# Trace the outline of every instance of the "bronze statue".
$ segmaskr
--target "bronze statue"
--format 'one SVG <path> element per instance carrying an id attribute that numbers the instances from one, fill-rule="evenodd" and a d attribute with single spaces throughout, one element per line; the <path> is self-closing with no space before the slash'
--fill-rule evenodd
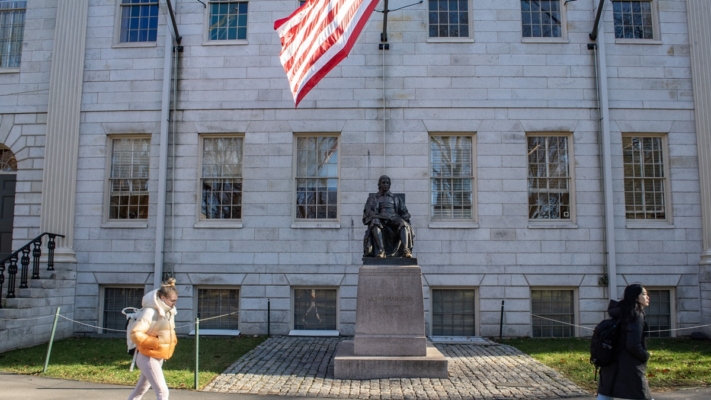
<path id="1" fill-rule="evenodd" d="M 378 179 L 378 193 L 371 193 L 366 201 L 363 213 L 363 223 L 368 226 L 364 240 L 364 257 L 375 257 L 379 258 L 392 257 L 398 257 L 411 258 L 414 239 L 414 231 L 410 223 L 410 215 L 406 207 L 403 194 L 394 194 L 390 192 L 391 181 L 388 176 L 384 175 Z"/>

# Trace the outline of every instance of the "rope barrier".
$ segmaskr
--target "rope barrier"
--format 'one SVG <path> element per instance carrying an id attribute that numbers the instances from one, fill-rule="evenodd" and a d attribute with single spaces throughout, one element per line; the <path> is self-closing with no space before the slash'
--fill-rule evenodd
<path id="1" fill-rule="evenodd" d="M 595 329 L 586 326 L 574 324 L 534 314 L 530 314 L 533 317 L 583 329 L 592 331 Z M 89 324 L 74 320 L 60 314 L 59 317 L 77 324 L 93 328 L 116 332 L 128 332 L 125 330 L 107 328 Z M 672 332 L 693 329 L 703 328 L 711 326 L 711 324 L 707 324 L 703 325 L 699 325 L 695 326 L 671 329 L 653 330 L 647 332 L 651 333 Z M 14 319 L 0 318 L 0 321 L 25 321 L 36 320 L 53 317 L 53 315 L 44 316 L 31 318 L 22 318 Z M 225 317 L 239 313 L 237 312 L 233 312 L 212 317 L 201 319 L 202 322 Z M 175 329 L 186 327 L 191 327 L 195 325 L 195 322 L 177 326 L 176 325 Z"/>
<path id="2" fill-rule="evenodd" d="M 593 331 L 594 329 L 595 328 L 591 328 L 580 325 L 573 324 L 545 317 L 539 316 L 540 315 L 531 314 L 532 317 L 534 317 L 559 323 L 562 324 L 580 328 L 589 330 Z"/>
<path id="3" fill-rule="evenodd" d="M 677 331 L 693 329 L 702 328 L 711 326 L 711 324 L 707 324 L 705 325 L 701 325 L 688 327 L 671 329 L 659 330 L 651 330 L 647 332 L 649 333 L 672 332 Z M 553 319 L 540 316 L 539 315 L 531 314 L 533 318 L 534 317 L 555 322 L 562 324 L 576 327 L 592 331 L 595 329 L 593 328 L 569 323 L 558 320 Z"/>
<path id="4" fill-rule="evenodd" d="M 64 319 L 75 323 L 81 325 L 93 328 L 116 332 L 128 332 L 125 330 L 106 328 L 98 326 L 85 323 L 71 319 L 62 315 L 58 315 Z M 201 321 L 211 320 L 225 317 L 236 314 L 239 312 L 234 312 L 207 318 L 201 320 Z M 184 324 L 184 325 L 175 326 L 175 329 L 186 327 L 191 327 L 195 325 L 194 321 L 193 323 Z M 43 317 L 33 318 L 35 319 L 53 317 L 51 316 L 47 316 Z M 16 321 L 20 319 L 12 319 Z"/>
<path id="5" fill-rule="evenodd" d="M 88 324 L 71 319 L 62 315 L 58 315 L 64 319 L 75 323 L 81 325 L 94 328 L 105 330 L 119 332 L 128 332 L 125 330 L 120 330 L 108 328 L 105 328 L 93 325 Z"/>
<path id="6" fill-rule="evenodd" d="M 201 317 L 200 322 L 202 322 L 214 319 L 221 318 L 225 316 L 227 316 L 239 313 L 239 311 L 235 311 L 237 312 L 234 312 L 217 316 L 213 317 L 206 318 L 202 318 Z"/>

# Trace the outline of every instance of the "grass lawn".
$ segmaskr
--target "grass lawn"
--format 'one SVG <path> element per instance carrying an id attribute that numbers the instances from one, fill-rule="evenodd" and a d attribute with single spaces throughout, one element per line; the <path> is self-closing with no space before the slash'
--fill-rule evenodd
<path id="1" fill-rule="evenodd" d="M 132 373 L 128 369 L 133 358 L 126 353 L 126 339 L 85 338 L 70 338 L 54 342 L 47 373 L 43 376 L 66 379 L 110 384 L 135 385 L 139 375 L 138 367 Z M 264 341 L 266 337 L 205 338 L 200 337 L 199 387 L 203 387 L 243 355 Z M 164 363 L 163 370 L 169 387 L 190 389 L 194 388 L 195 342 L 194 338 L 179 338 L 179 343 L 172 358 Z M 33 375 L 41 374 L 44 366 L 47 349 L 47 344 L 0 353 L 0 371 Z"/>
<path id="2" fill-rule="evenodd" d="M 647 346 L 651 354 L 647 370 L 648 380 L 652 391 L 662 391 L 684 387 L 698 387 L 711 385 L 711 340 L 699 341 L 687 339 L 673 339 L 647 338 Z M 530 355 L 539 361 L 557 370 L 574 382 L 587 390 L 595 392 L 597 385 L 594 379 L 594 368 L 589 362 L 590 339 L 533 339 L 527 338 L 504 340 L 501 343 L 513 346 Z"/>

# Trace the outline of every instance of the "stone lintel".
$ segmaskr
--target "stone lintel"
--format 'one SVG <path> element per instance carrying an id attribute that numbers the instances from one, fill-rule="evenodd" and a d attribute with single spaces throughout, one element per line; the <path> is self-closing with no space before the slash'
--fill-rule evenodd
<path id="1" fill-rule="evenodd" d="M 342 341 L 338 348 L 334 360 L 334 378 L 339 379 L 375 379 L 398 378 L 437 378 L 444 379 L 448 378 L 448 362 L 445 356 L 435 347 L 428 342 L 426 356 L 411 357 L 403 356 L 355 356 L 353 352 L 354 346 L 354 341 Z"/>

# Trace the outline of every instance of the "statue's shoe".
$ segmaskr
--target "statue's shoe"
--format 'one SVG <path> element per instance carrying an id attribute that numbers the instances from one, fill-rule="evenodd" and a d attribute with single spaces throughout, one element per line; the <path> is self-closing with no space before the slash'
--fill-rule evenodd
<path id="1" fill-rule="evenodd" d="M 381 252 L 379 253 L 374 257 L 379 258 L 386 258 L 385 252 Z"/>
<path id="2" fill-rule="evenodd" d="M 406 251 L 405 253 L 404 251 L 403 257 L 406 258 L 412 258 L 412 254 L 408 251 Z"/>

